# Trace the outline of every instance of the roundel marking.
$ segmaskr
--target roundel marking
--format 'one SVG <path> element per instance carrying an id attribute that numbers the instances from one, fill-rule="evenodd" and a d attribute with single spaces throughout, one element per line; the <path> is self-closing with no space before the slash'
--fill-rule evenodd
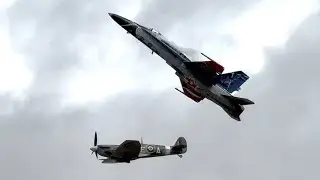
<path id="1" fill-rule="evenodd" d="M 148 145 L 147 148 L 147 149 L 149 152 L 153 152 L 154 151 L 154 147 L 152 145 Z"/>

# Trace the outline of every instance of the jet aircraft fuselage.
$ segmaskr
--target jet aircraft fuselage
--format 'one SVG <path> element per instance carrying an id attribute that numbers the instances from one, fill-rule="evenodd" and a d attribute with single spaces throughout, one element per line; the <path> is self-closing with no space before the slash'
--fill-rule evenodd
<path id="1" fill-rule="evenodd" d="M 249 77 L 241 71 L 234 72 L 225 74 L 221 74 L 224 69 L 224 67 L 214 61 L 204 54 L 200 53 L 209 61 L 197 62 L 193 62 L 175 45 L 167 40 L 161 33 L 154 29 L 143 26 L 137 23 L 115 14 L 109 13 L 113 20 L 115 21 L 129 33 L 152 50 L 152 53 L 158 54 L 170 66 L 176 71 L 176 74 L 180 79 L 182 85 L 183 91 L 177 90 L 196 102 L 198 102 L 206 98 L 214 102 L 227 112 L 228 115 L 234 119 L 240 121 L 240 115 L 244 110 L 243 105 L 255 104 L 253 102 L 247 99 L 233 96 L 231 93 L 236 90 L 239 90 L 241 86 Z"/>

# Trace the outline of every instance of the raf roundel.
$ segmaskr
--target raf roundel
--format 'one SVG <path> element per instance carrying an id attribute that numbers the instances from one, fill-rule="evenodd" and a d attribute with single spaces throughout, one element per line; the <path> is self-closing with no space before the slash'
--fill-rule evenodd
<path id="1" fill-rule="evenodd" d="M 153 152 L 154 151 L 154 147 L 150 145 L 149 146 L 148 144 L 147 149 L 149 152 Z"/>

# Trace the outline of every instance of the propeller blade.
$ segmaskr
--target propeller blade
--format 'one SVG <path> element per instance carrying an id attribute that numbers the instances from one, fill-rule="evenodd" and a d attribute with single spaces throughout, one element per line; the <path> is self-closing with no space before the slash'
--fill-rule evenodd
<path id="1" fill-rule="evenodd" d="M 97 159 L 98 159 L 98 155 L 96 151 L 95 154 Z"/>
<path id="2" fill-rule="evenodd" d="M 97 146 L 97 133 L 95 132 L 94 142 L 94 146 Z"/>
<path id="3" fill-rule="evenodd" d="M 95 152 L 93 151 L 92 151 L 91 155 Z"/>

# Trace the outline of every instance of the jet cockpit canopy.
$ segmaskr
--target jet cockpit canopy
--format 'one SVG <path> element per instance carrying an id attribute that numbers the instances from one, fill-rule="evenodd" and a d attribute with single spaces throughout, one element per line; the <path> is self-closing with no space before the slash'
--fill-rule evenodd
<path id="1" fill-rule="evenodd" d="M 161 36 L 163 35 L 160 33 L 160 32 L 153 28 L 151 28 L 151 30 L 152 32 Z"/>

